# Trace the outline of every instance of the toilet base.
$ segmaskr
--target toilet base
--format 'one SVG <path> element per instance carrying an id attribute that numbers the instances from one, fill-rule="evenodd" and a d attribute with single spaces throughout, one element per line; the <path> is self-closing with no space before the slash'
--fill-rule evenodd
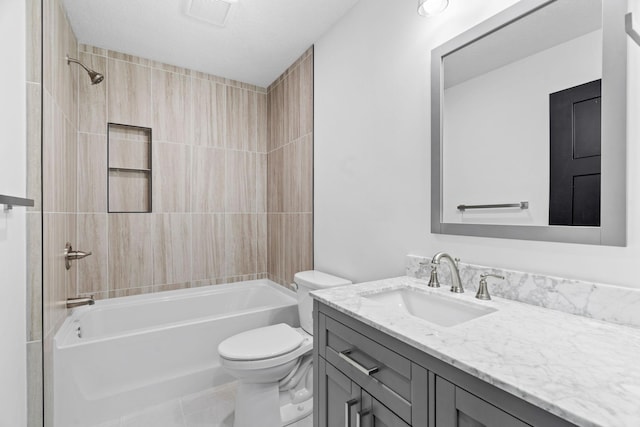
<path id="1" fill-rule="evenodd" d="M 279 392 L 277 384 L 262 384 L 239 382 L 236 394 L 236 406 L 233 427 L 253 427 L 257 426 L 270 427 L 282 427 L 290 425 L 304 418 L 313 412 L 313 397 L 298 403 L 292 402 L 290 392 Z"/>
<path id="2" fill-rule="evenodd" d="M 280 407 L 281 421 L 283 427 L 290 425 L 312 414 L 313 408 L 313 398 L 309 398 L 309 399 L 303 402 L 295 404 L 293 403 L 288 403 Z"/>

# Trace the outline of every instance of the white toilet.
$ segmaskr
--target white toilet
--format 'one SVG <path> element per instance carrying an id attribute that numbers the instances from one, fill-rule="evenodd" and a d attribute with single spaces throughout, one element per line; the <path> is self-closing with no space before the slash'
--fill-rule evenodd
<path id="1" fill-rule="evenodd" d="M 312 312 L 313 308 L 313 300 L 309 291 L 350 284 L 350 281 L 316 271 L 306 271 L 295 274 L 294 280 L 297 285 L 298 306 L 301 328 L 294 328 L 284 323 L 251 330 L 233 336 L 220 343 L 218 350 L 223 367 L 238 380 L 236 399 L 234 427 L 277 427 L 289 425 L 311 414 L 312 410 L 313 372 L 312 368 L 313 328 Z"/>

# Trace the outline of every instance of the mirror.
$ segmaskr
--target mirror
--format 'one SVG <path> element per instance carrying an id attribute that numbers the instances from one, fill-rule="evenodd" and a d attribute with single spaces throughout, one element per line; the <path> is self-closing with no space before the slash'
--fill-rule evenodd
<path id="1" fill-rule="evenodd" d="M 626 242 L 625 166 L 626 162 L 626 42 L 624 27 L 626 0 L 524 0 L 432 51 L 432 232 L 436 233 L 625 246 Z"/>

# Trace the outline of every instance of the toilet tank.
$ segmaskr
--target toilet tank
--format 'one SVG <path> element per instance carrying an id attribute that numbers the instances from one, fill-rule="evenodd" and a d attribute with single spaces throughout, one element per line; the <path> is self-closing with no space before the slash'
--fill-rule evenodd
<path id="1" fill-rule="evenodd" d="M 313 320 L 312 316 L 313 306 L 313 299 L 309 294 L 311 291 L 352 284 L 349 280 L 330 275 L 319 271 L 312 270 L 296 273 L 294 277 L 294 281 L 297 286 L 298 307 L 301 327 L 309 334 L 313 334 Z"/>

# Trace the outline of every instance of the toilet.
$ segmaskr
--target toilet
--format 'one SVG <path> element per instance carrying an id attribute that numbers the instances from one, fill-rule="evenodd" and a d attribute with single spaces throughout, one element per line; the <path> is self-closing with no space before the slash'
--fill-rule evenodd
<path id="1" fill-rule="evenodd" d="M 313 331 L 313 300 L 309 292 L 326 288 L 351 284 L 351 281 L 313 270 L 296 273 L 293 279 L 297 286 L 298 308 L 301 328 L 297 328 L 283 323 L 246 331 L 228 338 L 219 344 L 218 349 L 222 366 L 239 381 L 236 396 L 234 427 L 253 427 L 257 426 L 272 427 L 287 426 L 306 417 L 312 413 L 313 371 L 312 367 Z"/>

